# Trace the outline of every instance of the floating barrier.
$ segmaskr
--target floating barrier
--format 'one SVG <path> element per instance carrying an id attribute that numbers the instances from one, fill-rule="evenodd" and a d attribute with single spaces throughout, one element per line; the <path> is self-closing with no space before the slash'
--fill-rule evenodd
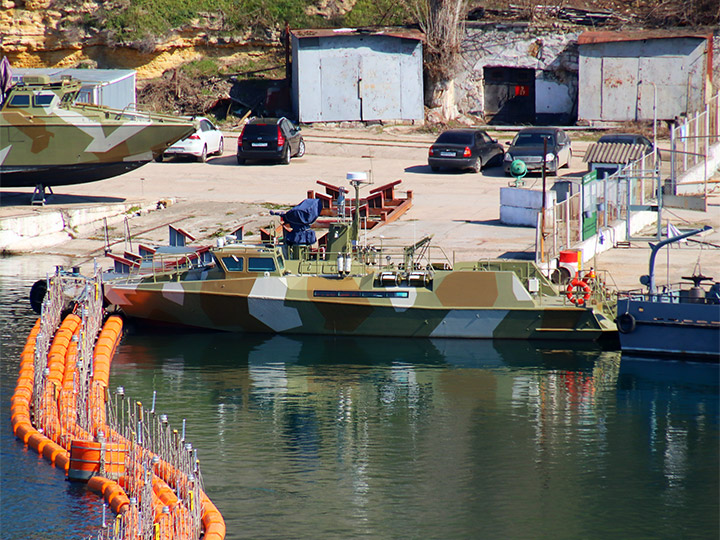
<path id="1" fill-rule="evenodd" d="M 125 467 L 126 445 L 122 444 L 77 440 L 71 442 L 69 470 L 67 475 L 69 480 L 81 480 L 86 481 L 96 475 L 105 475 L 116 478 L 125 473 Z"/>
<path id="2" fill-rule="evenodd" d="M 111 361 L 122 336 L 122 319 L 111 315 L 102 325 L 102 303 L 100 278 L 98 273 L 92 280 L 58 268 L 55 275 L 47 279 L 47 293 L 42 301 L 41 315 L 31 330 L 22 353 L 17 383 L 11 402 L 11 424 L 16 437 L 58 468 L 65 470 L 69 480 L 86 481 L 88 489 L 102 496 L 106 505 L 117 515 L 112 526 L 105 526 L 105 506 L 103 506 L 103 529 L 98 533 L 97 540 L 153 539 L 224 540 L 225 524 L 220 513 L 204 492 L 197 453 L 185 439 L 184 419 L 182 434 L 170 428 L 166 415 L 156 415 L 154 404 L 150 410 L 126 398 L 122 388 L 118 388 L 112 397 L 108 390 Z M 62 321 L 61 312 L 69 313 Z"/>

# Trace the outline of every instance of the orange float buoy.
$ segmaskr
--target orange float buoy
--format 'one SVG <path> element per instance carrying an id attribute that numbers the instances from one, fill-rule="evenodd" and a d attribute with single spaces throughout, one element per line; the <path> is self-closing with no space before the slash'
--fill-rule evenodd
<path id="1" fill-rule="evenodd" d="M 26 444 L 30 436 L 35 433 L 38 433 L 36 429 L 29 423 L 18 423 L 15 427 L 15 436 Z"/>
<path id="2" fill-rule="evenodd" d="M 42 453 L 43 449 L 48 443 L 53 442 L 42 434 L 36 431 L 36 432 L 30 435 L 27 440 L 27 446 L 35 450 L 40 454 Z"/>
<path id="3" fill-rule="evenodd" d="M 88 488 L 97 493 L 103 496 L 114 512 L 118 514 L 124 512 L 129 504 L 129 498 L 121 486 L 116 482 L 107 478 L 99 476 L 95 476 L 88 481 Z"/>
<path id="4" fill-rule="evenodd" d="M 53 442 L 49 442 L 43 449 L 42 454 L 45 459 L 56 465 L 58 456 L 67 454 L 67 451 L 58 444 Z"/>

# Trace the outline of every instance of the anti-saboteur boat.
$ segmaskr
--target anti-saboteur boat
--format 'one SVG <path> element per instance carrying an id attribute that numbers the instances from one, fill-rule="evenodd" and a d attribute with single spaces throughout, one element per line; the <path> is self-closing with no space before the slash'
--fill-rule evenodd
<path id="1" fill-rule="evenodd" d="M 151 161 L 170 145 L 195 131 L 195 126 L 192 121 L 174 116 L 128 110 L 117 110 L 102 106 L 75 102 L 82 83 L 67 77 L 51 82 L 47 75 L 27 76 L 4 92 L 0 92 L 0 186 L 5 187 L 36 187 L 44 193 L 44 188 L 96 181 L 129 172 Z"/>
<path id="2" fill-rule="evenodd" d="M 129 274 L 108 274 L 104 279 L 105 299 L 128 316 L 145 320 L 225 331 L 369 336 L 579 340 L 594 340 L 616 334 L 612 310 L 614 302 L 597 279 L 591 286 L 581 281 L 576 290 L 557 289 L 532 261 L 497 260 L 453 263 L 435 254 L 428 237 L 398 252 L 388 248 L 361 247 L 357 242 L 357 225 L 339 221 L 330 225 L 326 250 L 310 249 L 311 239 L 303 238 L 314 218 L 306 219 L 297 210 L 303 206 L 316 216 L 320 209 L 311 210 L 320 201 L 309 199 L 281 217 L 293 227 L 292 236 L 286 234 L 285 241 L 251 245 L 242 241 L 204 250 L 158 249 Z"/>
<path id="3" fill-rule="evenodd" d="M 641 281 L 648 289 L 618 292 L 616 321 L 619 332 L 620 345 L 623 352 L 634 355 L 680 359 L 694 359 L 720 362 L 720 282 L 715 282 L 710 286 L 703 287 L 703 281 L 712 281 L 713 278 L 699 274 L 682 278 L 693 283 L 673 283 L 658 287 L 655 282 L 654 265 L 657 253 L 664 246 L 711 229 L 707 227 L 674 236 L 651 246 L 651 251 L 648 275 L 642 277 Z"/>

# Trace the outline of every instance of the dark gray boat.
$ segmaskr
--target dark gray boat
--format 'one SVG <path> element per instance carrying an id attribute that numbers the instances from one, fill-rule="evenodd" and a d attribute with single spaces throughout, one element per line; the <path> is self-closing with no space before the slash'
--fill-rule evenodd
<path id="1" fill-rule="evenodd" d="M 625 353 L 657 357 L 670 357 L 678 359 L 696 359 L 716 362 L 720 361 L 720 282 L 713 282 L 713 278 L 701 274 L 681 278 L 689 282 L 666 285 L 660 288 L 655 285 L 654 270 L 655 257 L 663 246 L 710 229 L 705 227 L 664 240 L 651 247 L 649 274 L 641 278 L 640 282 L 647 286 L 647 290 L 632 290 L 618 293 L 616 322 L 619 332 L 621 349 Z"/>

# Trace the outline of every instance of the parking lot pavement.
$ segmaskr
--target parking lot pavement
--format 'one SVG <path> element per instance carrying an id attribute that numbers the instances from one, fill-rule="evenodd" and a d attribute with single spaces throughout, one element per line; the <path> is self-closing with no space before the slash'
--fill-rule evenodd
<path id="1" fill-rule="evenodd" d="M 498 166 L 479 173 L 443 172 L 433 173 L 427 165 L 427 149 L 436 136 L 432 134 L 377 134 L 354 130 L 304 129 L 308 153 L 288 164 L 262 164 L 236 165 L 233 137 L 226 137 L 225 154 L 202 163 L 177 160 L 161 163 L 150 163 L 128 174 L 97 182 L 56 188 L 54 197 L 42 208 L 27 205 L 31 189 L 1 189 L 0 218 L 106 204 L 135 202 L 141 207 L 172 199 L 177 202 L 171 207 L 148 216 L 129 216 L 130 232 L 153 231 L 160 241 L 166 238 L 166 224 L 175 220 L 200 240 L 222 230 L 230 231 L 249 221 L 246 230 L 272 222 L 268 209 L 274 205 L 291 206 L 303 200 L 309 190 L 323 191 L 317 180 L 350 187 L 345 177 L 348 172 L 367 171 L 373 185 L 362 188 L 361 195 L 372 188 L 400 179 L 399 192 L 412 192 L 413 206 L 400 220 L 368 232 L 367 242 L 406 245 L 429 235 L 433 235 L 433 244 L 442 247 L 450 259 L 465 260 L 523 254 L 528 257 L 534 252 L 535 228 L 504 226 L 499 221 L 499 191 L 511 181 Z M 647 243 L 630 249 L 613 250 L 598 257 L 596 262 L 618 271 L 620 288 L 636 287 L 638 273 L 647 271 Z M 98 250 L 98 234 L 80 236 L 52 249 L 79 258 Z M 719 196 L 712 196 L 707 213 L 681 213 L 680 222 L 706 222 L 720 229 Z M 586 170 L 581 158 L 588 143 L 573 142 L 574 156 L 571 168 L 562 170 L 562 175 L 579 178 Z M 685 248 L 676 266 L 690 272 L 697 254 Z M 714 257 L 720 250 L 707 249 L 701 254 L 719 270 L 720 262 Z M 528 176 L 525 186 L 541 190 L 543 180 L 538 176 Z M 547 178 L 548 187 L 557 178 Z"/>

